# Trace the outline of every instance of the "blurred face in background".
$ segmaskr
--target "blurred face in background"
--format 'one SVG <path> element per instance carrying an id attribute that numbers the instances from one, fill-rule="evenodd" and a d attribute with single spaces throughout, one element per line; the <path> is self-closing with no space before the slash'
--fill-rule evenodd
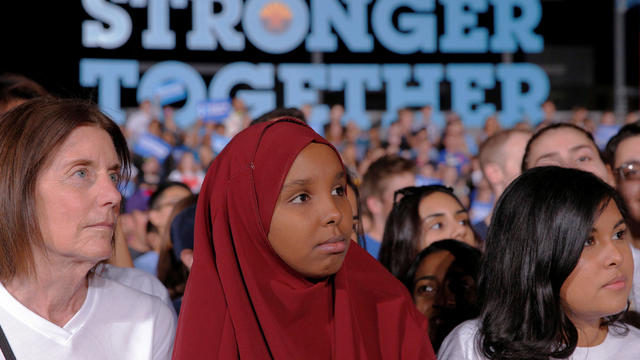
<path id="1" fill-rule="evenodd" d="M 615 154 L 614 165 L 616 170 L 617 188 L 623 197 L 632 219 L 636 223 L 640 222 L 640 136 L 634 136 L 621 141 L 616 150 Z"/>
<path id="2" fill-rule="evenodd" d="M 416 306 L 420 312 L 424 314 L 429 319 L 434 312 L 433 306 L 437 298 L 438 293 L 442 290 L 444 279 L 449 268 L 455 259 L 449 251 L 443 250 L 428 254 L 422 261 L 416 271 L 414 278 L 413 299 Z"/>
<path id="3" fill-rule="evenodd" d="M 529 154 L 527 164 L 528 168 L 543 166 L 556 166 L 568 168 L 573 168 L 593 173 L 599 177 L 610 185 L 614 186 L 613 177 L 610 168 L 604 164 L 594 143 L 584 134 L 578 130 L 570 128 L 558 128 L 547 131 L 530 144 Z"/>
<path id="4" fill-rule="evenodd" d="M 473 246 L 477 245 L 470 225 L 469 214 L 452 196 L 441 192 L 435 192 L 421 199 L 419 206 L 419 215 L 422 222 L 422 236 L 418 252 L 436 241 L 446 239 L 453 239 L 461 241 Z"/>

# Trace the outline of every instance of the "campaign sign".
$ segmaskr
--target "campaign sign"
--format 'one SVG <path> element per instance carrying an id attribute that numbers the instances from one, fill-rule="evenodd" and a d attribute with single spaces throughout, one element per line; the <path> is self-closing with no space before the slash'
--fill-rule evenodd
<path id="1" fill-rule="evenodd" d="M 197 107 L 197 115 L 205 122 L 209 122 L 220 123 L 230 115 L 231 109 L 231 100 L 227 98 L 227 99 L 212 100 L 208 100 L 200 102 Z"/>
<path id="2" fill-rule="evenodd" d="M 134 153 L 143 157 L 153 157 L 157 158 L 161 162 L 163 162 L 171 152 L 171 146 L 162 139 L 153 135 L 147 133 L 140 135 L 138 139 L 134 145 L 133 151 Z"/>
<path id="3" fill-rule="evenodd" d="M 156 89 L 154 94 L 161 106 L 169 105 L 187 98 L 187 91 L 185 87 L 181 82 L 175 81 L 171 81 L 162 85 Z"/>

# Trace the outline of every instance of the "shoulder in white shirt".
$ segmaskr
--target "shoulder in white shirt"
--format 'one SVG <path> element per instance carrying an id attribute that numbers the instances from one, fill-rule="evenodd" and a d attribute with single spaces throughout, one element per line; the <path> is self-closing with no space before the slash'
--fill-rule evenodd
<path id="1" fill-rule="evenodd" d="M 124 359 L 139 360 L 170 359 L 175 331 L 175 319 L 168 306 L 158 298 L 130 288 L 112 280 L 94 276 L 90 280 L 86 299 L 79 311 L 61 328 L 33 312 L 16 300 L 4 287 L 0 284 L 0 324 L 17 359 L 90 359 L 94 360 L 109 359 Z"/>
<path id="2" fill-rule="evenodd" d="M 599 345 L 591 347 L 577 347 L 574 352 L 568 359 L 571 360 L 635 360 L 640 359 L 640 330 L 627 324 L 628 332 L 620 332 L 620 328 L 616 327 L 610 327 L 607 336 L 603 342 Z M 487 360 L 487 357 L 482 356 L 477 344 L 478 320 L 474 319 L 465 322 L 456 327 L 444 340 L 439 350 L 438 357 L 439 360 Z"/>

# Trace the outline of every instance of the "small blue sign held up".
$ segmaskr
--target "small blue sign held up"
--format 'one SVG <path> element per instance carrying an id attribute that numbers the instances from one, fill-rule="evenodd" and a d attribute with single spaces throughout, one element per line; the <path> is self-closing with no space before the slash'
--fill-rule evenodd
<path id="1" fill-rule="evenodd" d="M 133 150 L 134 153 L 143 157 L 154 157 L 158 159 L 161 163 L 168 157 L 171 152 L 171 146 L 162 139 L 148 133 L 145 133 L 140 136 L 134 145 Z"/>
<path id="2" fill-rule="evenodd" d="M 186 99 L 188 94 L 184 84 L 180 82 L 176 81 L 169 81 L 156 88 L 154 92 L 154 96 L 160 104 L 162 106 L 170 105 L 179 101 Z"/>
<path id="3" fill-rule="evenodd" d="M 198 117 L 202 119 L 205 122 L 209 122 L 220 123 L 228 117 L 231 111 L 231 100 L 227 98 L 228 99 L 220 99 L 208 100 L 200 102 L 197 107 L 197 111 Z"/>

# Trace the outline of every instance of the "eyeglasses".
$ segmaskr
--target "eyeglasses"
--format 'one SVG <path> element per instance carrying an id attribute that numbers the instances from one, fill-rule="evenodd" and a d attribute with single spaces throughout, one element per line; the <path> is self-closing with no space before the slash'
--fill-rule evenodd
<path id="1" fill-rule="evenodd" d="M 453 196 L 453 189 L 449 187 L 441 185 L 430 185 L 426 186 L 422 186 L 418 187 L 414 186 L 406 187 L 398 190 L 394 192 L 394 198 L 393 207 L 395 208 L 400 201 L 405 197 L 410 196 L 422 196 L 423 193 L 430 192 L 439 191 L 448 193 Z"/>
<path id="2" fill-rule="evenodd" d="M 619 167 L 615 169 L 619 179 L 627 181 L 636 180 L 640 180 L 640 161 L 630 161 L 623 164 Z"/>

